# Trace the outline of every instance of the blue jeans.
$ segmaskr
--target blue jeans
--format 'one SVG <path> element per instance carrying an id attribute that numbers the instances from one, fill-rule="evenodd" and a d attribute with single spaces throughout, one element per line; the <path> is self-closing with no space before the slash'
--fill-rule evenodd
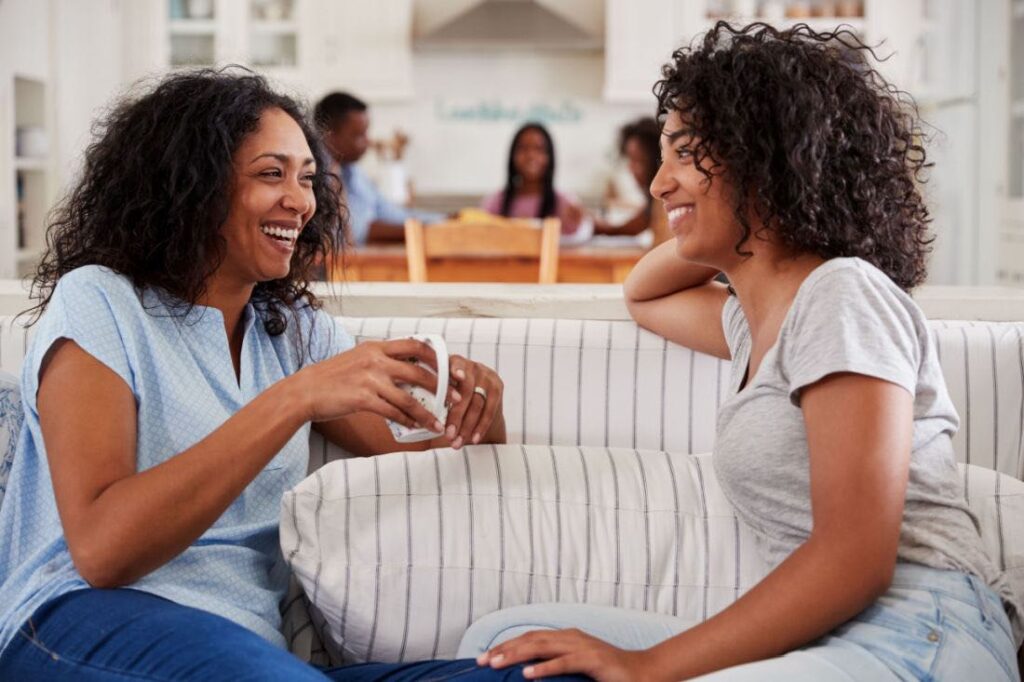
<path id="1" fill-rule="evenodd" d="M 19 635 L 0 654 L 0 680 L 29 680 L 37 682 L 74 680 L 78 682 L 139 680 L 168 681 L 212 680 L 253 681 L 311 681 L 340 680 L 356 682 L 423 680 L 524 680 L 519 667 L 498 671 L 477 667 L 474 660 L 421 662 L 408 664 L 368 664 L 318 670 L 235 623 L 214 614 L 181 605 L 147 593 L 129 589 L 104 590 L 89 589 L 70 592 L 44 605 L 25 623 Z M 581 680 L 587 678 L 563 677 L 559 680 Z"/>
<path id="2" fill-rule="evenodd" d="M 900 563 L 889 591 L 862 613 L 815 642 L 780 657 L 726 669 L 698 678 L 706 682 L 818 681 L 951 680 L 1018 681 L 1019 675 L 1009 621 L 998 596 L 974 576 Z M 457 657 L 473 657 L 497 644 L 532 630 L 576 628 L 624 649 L 646 649 L 695 625 L 671 616 L 597 606 L 569 604 L 540 604 L 509 608 L 486 616 L 473 624 L 462 639 Z"/>

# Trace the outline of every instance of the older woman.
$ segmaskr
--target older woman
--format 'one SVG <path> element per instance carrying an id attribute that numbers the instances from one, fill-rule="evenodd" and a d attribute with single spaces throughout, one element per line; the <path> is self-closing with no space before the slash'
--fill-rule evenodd
<path id="1" fill-rule="evenodd" d="M 452 356 L 453 406 L 442 425 L 398 384 L 436 388 L 435 376 L 408 358 L 434 363 L 433 350 L 412 339 L 356 344 L 320 307 L 307 282 L 317 260 L 333 252 L 343 214 L 320 145 L 295 102 L 270 90 L 260 76 L 210 71 L 173 75 L 145 95 L 114 108 L 87 154 L 83 176 L 58 211 L 35 282 L 41 315 L 24 366 L 25 423 L 0 518 L 0 679 L 324 679 L 323 674 L 287 653 L 278 627 L 287 574 L 277 543 L 281 493 L 305 476 L 310 427 L 354 453 L 368 455 L 397 449 L 384 418 L 427 426 L 440 433 L 431 446 L 504 440 L 500 381 L 491 369 Z"/>

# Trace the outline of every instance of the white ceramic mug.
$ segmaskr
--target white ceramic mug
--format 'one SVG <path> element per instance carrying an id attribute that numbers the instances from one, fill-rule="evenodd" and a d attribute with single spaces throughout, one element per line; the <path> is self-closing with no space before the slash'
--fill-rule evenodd
<path id="1" fill-rule="evenodd" d="M 449 358 L 444 337 L 436 334 L 416 334 L 409 337 L 423 342 L 435 350 L 437 366 L 437 390 L 434 394 L 419 385 L 399 385 L 416 399 L 444 425 L 447 415 L 447 407 L 446 402 L 449 379 Z M 426 428 L 410 428 L 388 419 L 388 425 L 396 441 L 400 443 L 413 443 L 434 438 L 442 434 Z M 433 368 L 417 360 L 416 363 L 433 374 Z"/>

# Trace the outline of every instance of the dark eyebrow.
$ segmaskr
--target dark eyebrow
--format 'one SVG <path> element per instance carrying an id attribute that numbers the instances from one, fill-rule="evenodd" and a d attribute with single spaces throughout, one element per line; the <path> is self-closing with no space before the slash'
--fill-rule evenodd
<path id="1" fill-rule="evenodd" d="M 692 137 L 694 131 L 690 128 L 682 127 L 674 131 L 666 133 L 663 130 L 662 135 L 667 138 L 670 144 L 682 137 L 687 136 Z"/>
<path id="2" fill-rule="evenodd" d="M 259 155 L 253 159 L 250 163 L 254 163 L 260 159 L 265 157 L 269 157 L 286 164 L 291 158 L 289 155 L 282 153 L 267 152 Z M 314 159 L 311 157 L 307 157 L 302 164 L 304 166 L 309 165 L 314 163 Z"/>

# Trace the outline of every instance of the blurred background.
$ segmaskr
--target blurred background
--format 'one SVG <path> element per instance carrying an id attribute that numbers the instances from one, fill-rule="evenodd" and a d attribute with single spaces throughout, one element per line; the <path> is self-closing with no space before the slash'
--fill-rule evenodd
<path id="1" fill-rule="evenodd" d="M 653 84 L 673 49 L 693 39 L 720 18 L 788 25 L 802 21 L 823 29 L 846 25 L 890 57 L 879 65 L 888 78 L 915 96 L 930 127 L 929 150 L 936 165 L 925 188 L 936 221 L 930 284 L 1024 286 L 1024 0 L 0 0 L 0 279 L 29 273 L 42 248 L 46 212 L 75 178 L 96 117 L 139 79 L 151 79 L 171 69 L 239 63 L 266 74 L 276 85 L 312 105 L 331 91 L 348 91 L 368 104 L 370 149 L 358 163 L 386 200 L 443 215 L 474 205 L 505 185 L 510 142 L 516 129 L 527 120 L 542 122 L 551 133 L 557 153 L 555 184 L 598 222 L 619 222 L 647 201 L 620 153 L 619 130 L 625 123 L 654 112 Z M 651 236 L 611 237 L 611 247 L 638 258 Z M 563 249 L 610 245 L 607 234 L 590 241 L 588 233 Z M 621 280 L 624 270 L 619 267 L 607 281 Z"/>

